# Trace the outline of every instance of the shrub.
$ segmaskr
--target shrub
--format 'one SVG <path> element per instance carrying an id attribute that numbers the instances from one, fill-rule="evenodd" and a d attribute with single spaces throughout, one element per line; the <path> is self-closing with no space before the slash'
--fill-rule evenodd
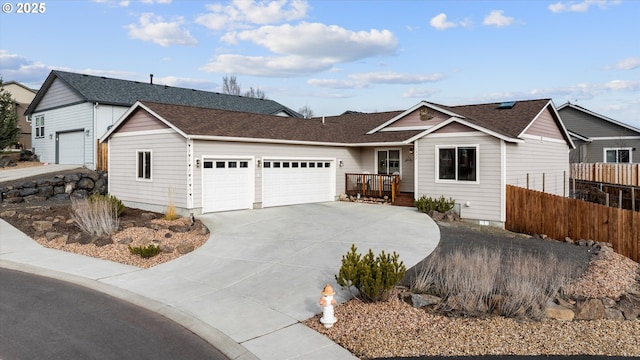
<path id="1" fill-rule="evenodd" d="M 178 218 L 178 214 L 177 216 L 175 205 L 171 204 L 170 203 L 165 214 L 165 219 L 168 220 L 175 220 Z"/>
<path id="2" fill-rule="evenodd" d="M 96 197 L 92 200 L 71 198 L 72 212 L 71 217 L 79 228 L 86 233 L 97 236 L 112 235 L 118 228 L 119 223 L 117 211 L 114 207 L 112 201 L 105 198 L 100 198 Z"/>
<path id="3" fill-rule="evenodd" d="M 129 245 L 128 246 L 130 253 L 134 255 L 138 255 L 142 257 L 143 258 L 150 258 L 159 254 L 161 250 L 159 246 L 152 244 L 147 245 L 149 246 L 139 246 L 133 247 Z"/>
<path id="4" fill-rule="evenodd" d="M 481 316 L 494 309 L 498 314 L 508 317 L 516 317 L 526 315 L 534 320 L 543 317 L 546 304 L 555 297 L 562 287 L 568 284 L 575 275 L 571 273 L 569 265 L 559 260 L 552 254 L 547 255 L 516 253 L 504 254 L 500 251 L 492 251 L 484 247 L 463 251 L 462 249 L 447 253 L 436 250 L 428 258 L 418 275 L 411 283 L 411 287 L 414 292 L 429 293 L 443 298 L 439 308 L 444 311 L 456 311 L 464 315 Z M 458 305 L 455 310 L 452 305 Z"/>
<path id="5" fill-rule="evenodd" d="M 375 258 L 371 248 L 367 254 L 363 256 L 357 252 L 356 246 L 352 245 L 350 251 L 342 257 L 342 265 L 338 274 L 334 276 L 338 284 L 343 287 L 347 287 L 351 292 L 353 287 L 358 290 L 360 299 L 366 301 L 376 301 L 387 300 L 391 289 L 402 280 L 406 271 L 406 268 L 402 261 L 398 262 L 399 256 L 395 251 L 393 254 L 387 254 L 383 251 Z"/>
<path id="6" fill-rule="evenodd" d="M 424 195 L 418 199 L 414 201 L 414 206 L 421 212 L 426 213 L 433 210 L 443 213 L 452 209 L 455 204 L 455 200 L 452 198 L 446 199 L 443 195 L 438 199 L 428 198 Z"/>
<path id="7" fill-rule="evenodd" d="M 123 203 L 118 199 L 114 196 L 109 194 L 105 195 L 99 194 L 93 194 L 88 198 L 89 202 L 100 201 L 104 201 L 110 203 L 116 212 L 117 216 L 121 216 L 124 211 L 125 211 L 125 207 Z"/>

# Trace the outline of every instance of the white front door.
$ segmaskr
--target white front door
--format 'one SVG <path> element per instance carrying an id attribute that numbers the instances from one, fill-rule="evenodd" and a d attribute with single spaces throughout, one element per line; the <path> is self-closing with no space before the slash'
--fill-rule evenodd
<path id="1" fill-rule="evenodd" d="M 202 171 L 203 175 L 203 187 L 202 191 L 203 197 L 203 213 L 244 209 L 252 208 L 253 203 L 252 168 L 252 161 L 247 159 L 204 159 Z"/>
<path id="2" fill-rule="evenodd" d="M 334 201 L 335 185 L 335 160 L 331 159 L 314 160 L 308 159 L 272 159 L 264 158 L 263 163 L 263 187 L 262 192 L 263 196 L 262 203 L 263 207 L 330 201 Z"/>

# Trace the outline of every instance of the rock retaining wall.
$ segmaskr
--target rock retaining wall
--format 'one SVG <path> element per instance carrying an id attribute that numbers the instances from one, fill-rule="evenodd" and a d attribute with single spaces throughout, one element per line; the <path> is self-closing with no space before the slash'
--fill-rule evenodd
<path id="1" fill-rule="evenodd" d="M 35 202 L 47 200 L 69 200 L 71 197 L 76 198 L 85 198 L 92 194 L 107 194 L 108 190 L 108 182 L 107 173 L 103 171 L 82 170 L 77 172 L 68 173 L 64 175 L 56 175 L 44 176 L 35 180 L 16 181 L 9 184 L 4 184 L 0 185 L 0 198 L 2 202 L 14 203 L 29 202 Z"/>

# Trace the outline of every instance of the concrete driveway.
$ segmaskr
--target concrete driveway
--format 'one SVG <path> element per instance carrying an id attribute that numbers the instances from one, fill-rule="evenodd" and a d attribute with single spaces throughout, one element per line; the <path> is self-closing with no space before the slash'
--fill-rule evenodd
<path id="1" fill-rule="evenodd" d="M 344 302 L 350 295 L 338 286 L 333 278 L 341 264 L 341 258 L 354 243 L 362 254 L 371 249 L 376 253 L 397 251 L 408 269 L 432 252 L 439 242 L 439 229 L 431 219 L 413 208 L 336 202 L 321 203 L 209 214 L 198 217 L 211 229 L 211 238 L 201 248 L 176 260 L 148 269 L 140 269 L 123 265 L 91 266 L 89 271 L 97 281 L 114 286 L 177 309 L 220 331 L 261 359 L 308 359 L 313 358 L 352 359 L 351 354 L 299 322 L 321 312 L 318 302 L 324 284 L 329 283 L 337 290 L 336 300 Z M 32 265 L 82 276 L 88 266 L 86 257 L 65 255 L 65 259 L 52 259 L 50 251 L 45 258 L 38 258 L 30 247 L 28 255 L 12 251 L 2 253 L 0 259 L 25 262 Z M 4 236 L 1 243 L 5 249 L 14 249 L 15 244 L 7 248 Z M 91 259 L 90 263 L 103 260 Z"/>

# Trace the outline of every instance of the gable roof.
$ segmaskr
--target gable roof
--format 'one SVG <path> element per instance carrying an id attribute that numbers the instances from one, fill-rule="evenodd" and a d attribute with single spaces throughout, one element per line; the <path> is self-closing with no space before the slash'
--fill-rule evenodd
<path id="1" fill-rule="evenodd" d="M 294 118 L 189 106 L 140 101 L 130 108 L 110 130 L 100 140 L 105 141 L 133 114 L 141 109 L 147 111 L 186 138 L 201 139 L 217 139 L 274 142 L 334 144 L 348 145 L 386 143 L 401 143 L 421 132 L 417 130 L 411 131 L 383 132 L 367 135 L 368 130 L 375 127 L 400 113 L 400 111 L 365 114 L 353 114 L 329 117 L 318 117 L 310 119 Z"/>
<path id="2" fill-rule="evenodd" d="M 13 80 L 11 81 L 3 82 L 2 84 L 3 88 L 4 86 L 13 85 L 18 86 L 26 90 L 35 94 L 36 92 L 37 94 L 37 90 L 30 88 L 23 84 Z"/>
<path id="3" fill-rule="evenodd" d="M 629 130 L 634 131 L 640 134 L 640 129 L 636 128 L 632 126 L 610 118 L 600 114 L 596 113 L 581 106 L 568 102 L 556 108 L 559 113 L 563 109 L 567 108 L 571 108 L 584 113 L 600 119 L 607 122 L 623 127 Z"/>
<path id="4" fill-rule="evenodd" d="M 26 115 L 32 114 L 40 101 L 44 96 L 56 78 L 62 81 L 87 102 L 95 102 L 109 105 L 130 106 L 139 100 L 144 100 L 163 103 L 240 111 L 274 115 L 284 112 L 294 117 L 303 117 L 299 113 L 273 100 L 253 98 L 184 88 L 111 78 L 53 70 L 49 75 L 34 99 L 25 112 Z"/>

